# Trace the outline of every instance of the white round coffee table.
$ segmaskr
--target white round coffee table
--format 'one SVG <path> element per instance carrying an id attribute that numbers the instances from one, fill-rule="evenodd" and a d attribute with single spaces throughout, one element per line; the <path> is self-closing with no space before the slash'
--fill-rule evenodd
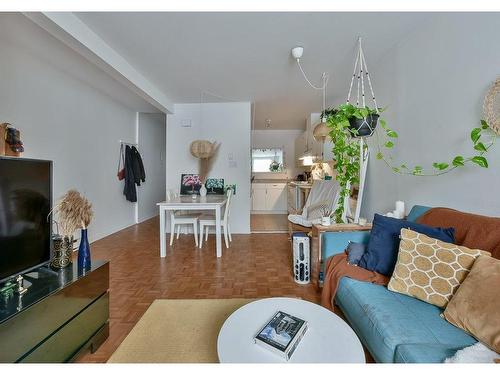
<path id="1" fill-rule="evenodd" d="M 342 319 L 330 311 L 316 304 L 303 300 L 291 298 L 269 298 L 252 302 L 240 308 L 227 318 L 219 333 L 217 346 L 219 361 L 223 363 L 258 363 L 287 362 L 283 358 L 254 343 L 254 337 L 273 316 L 276 312 L 281 311 L 285 312 L 307 321 L 308 329 L 291 358 L 288 362 L 303 363 L 365 363 L 365 357 L 362 345 L 355 333 Z"/>

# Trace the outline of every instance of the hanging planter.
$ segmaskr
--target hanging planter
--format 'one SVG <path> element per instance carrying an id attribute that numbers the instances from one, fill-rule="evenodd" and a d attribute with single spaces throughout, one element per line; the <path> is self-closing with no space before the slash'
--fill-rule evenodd
<path id="1" fill-rule="evenodd" d="M 487 153 L 493 146 L 498 136 L 494 133 L 495 127 L 484 120 L 480 120 L 480 125 L 472 129 L 470 135 L 474 154 L 469 156 L 457 155 L 448 161 L 433 162 L 431 167 L 425 169 L 420 165 L 411 165 L 407 163 L 396 163 L 391 156 L 383 152 L 392 150 L 396 145 L 398 137 L 398 133 L 389 127 L 384 119 L 379 116 L 383 109 L 377 107 L 375 96 L 360 39 L 359 45 L 346 103 L 336 108 L 323 110 L 322 116 L 327 117 L 333 143 L 338 142 L 338 147 L 334 147 L 334 158 L 350 162 L 337 168 L 337 179 L 341 184 L 342 192 L 341 196 L 348 196 L 347 188 L 357 181 L 353 175 L 345 172 L 359 167 L 353 167 L 360 160 L 355 156 L 346 159 L 347 153 L 336 155 L 336 153 L 345 152 L 356 137 L 363 139 L 376 134 L 375 140 L 377 149 L 376 158 L 385 162 L 394 173 L 418 176 L 438 176 L 469 164 L 476 165 L 483 168 L 488 168 Z M 366 106 L 365 89 L 366 85 L 370 90 L 371 98 L 375 108 Z M 355 80 L 357 81 L 355 105 L 351 104 L 351 97 Z M 338 218 L 342 213 L 345 218 L 344 209 L 340 206 L 345 203 L 341 198 L 336 213 Z M 381 124 L 376 132 L 377 124 Z M 348 135 L 343 134 L 347 129 Z M 492 118 L 486 118 L 491 122 Z"/>
<path id="2" fill-rule="evenodd" d="M 353 117 L 349 118 L 349 127 L 351 132 L 354 137 L 360 137 L 371 136 L 375 130 L 380 116 L 376 113 L 370 114 L 368 116 L 360 118 Z"/>

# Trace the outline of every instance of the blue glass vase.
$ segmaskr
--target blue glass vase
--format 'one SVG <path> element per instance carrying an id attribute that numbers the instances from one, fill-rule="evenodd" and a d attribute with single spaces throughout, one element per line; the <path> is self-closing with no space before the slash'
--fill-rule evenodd
<path id="1" fill-rule="evenodd" d="M 86 271 L 90 270 L 91 265 L 91 261 L 90 246 L 88 240 L 87 233 L 87 229 L 81 229 L 81 236 L 80 243 L 78 251 L 78 271 Z"/>

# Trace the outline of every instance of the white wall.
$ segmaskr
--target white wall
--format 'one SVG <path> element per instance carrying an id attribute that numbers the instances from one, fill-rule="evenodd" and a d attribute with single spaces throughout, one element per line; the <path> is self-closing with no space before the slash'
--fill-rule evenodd
<path id="1" fill-rule="evenodd" d="M 284 148 L 284 161 L 286 168 L 286 172 L 282 173 L 255 173 L 257 178 L 285 178 L 294 179 L 299 174 L 305 171 L 306 167 L 296 167 L 295 152 L 295 139 L 304 132 L 304 130 L 295 129 L 291 130 L 252 130 L 252 148 Z"/>
<path id="2" fill-rule="evenodd" d="M 146 182 L 141 184 L 138 188 L 138 221 L 141 222 L 157 215 L 158 211 L 157 203 L 161 201 L 165 200 L 165 189 L 166 167 L 165 157 L 166 143 L 166 118 L 164 114 L 140 113 L 138 127 L 138 145 L 142 158 L 146 174 Z"/>
<path id="3" fill-rule="evenodd" d="M 250 178 L 251 174 L 250 157 L 251 106 L 248 102 L 228 103 L 194 104 L 175 104 L 175 114 L 167 115 L 167 188 L 172 189 L 179 192 L 181 173 L 198 173 L 198 160 L 190 154 L 189 147 L 192 141 L 202 139 L 220 142 L 221 146 L 209 177 L 224 178 L 226 184 L 237 184 L 237 190 L 232 202 L 231 228 L 234 233 L 250 233 Z M 191 127 L 181 127 L 182 121 L 191 121 Z"/>
<path id="4" fill-rule="evenodd" d="M 460 14 L 436 14 L 430 23 L 421 25 L 419 29 L 386 54 L 384 58 L 371 67 L 372 80 L 379 106 L 389 106 L 384 116 L 390 126 L 400 133 L 395 155 L 400 161 L 431 167 L 432 161 L 450 161 L 456 154 L 471 155 L 472 148 L 469 133 L 482 117 L 482 104 L 487 88 L 499 76 L 500 58 L 500 36 L 498 29 L 500 14 L 464 13 Z M 496 144 L 488 155 L 489 169 L 470 166 L 439 177 L 419 177 L 394 175 L 381 162 L 374 159 L 370 161 L 363 215 L 370 217 L 375 212 L 387 212 L 397 199 L 405 200 L 410 208 L 414 204 L 449 207 L 487 215 L 500 216 L 500 201 L 497 196 L 500 185 L 500 145 Z"/>
<path id="5" fill-rule="evenodd" d="M 0 14 L 0 122 L 9 122 L 20 129 L 25 147 L 24 157 L 49 159 L 54 161 L 54 199 L 73 187 L 82 193 L 92 202 L 95 215 L 89 231 L 90 240 L 95 240 L 128 226 L 134 223 L 135 205 L 126 201 L 122 194 L 123 182 L 119 182 L 116 177 L 119 147 L 119 139 L 134 142 L 136 135 L 136 111 L 93 87 L 87 82 L 98 82 L 102 85 L 111 87 L 117 83 L 60 42 L 19 14 Z"/>

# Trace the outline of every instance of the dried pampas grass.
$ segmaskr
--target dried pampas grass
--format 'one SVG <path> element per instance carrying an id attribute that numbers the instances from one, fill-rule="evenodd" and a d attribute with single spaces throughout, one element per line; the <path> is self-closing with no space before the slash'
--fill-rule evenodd
<path id="1" fill-rule="evenodd" d="M 86 229 L 92 220 L 93 215 L 92 206 L 88 200 L 75 190 L 70 190 L 62 196 L 56 204 L 53 209 L 54 214 L 57 216 L 56 222 L 57 222 L 62 235 L 65 237 L 71 237 L 76 230 L 81 229 Z"/>
<path id="2" fill-rule="evenodd" d="M 205 157 L 201 158 L 199 158 L 199 176 L 201 183 L 205 183 L 209 173 L 213 166 L 215 162 L 217 154 L 218 149 L 219 151 L 220 143 L 218 143 L 214 142 L 210 151 Z"/>

